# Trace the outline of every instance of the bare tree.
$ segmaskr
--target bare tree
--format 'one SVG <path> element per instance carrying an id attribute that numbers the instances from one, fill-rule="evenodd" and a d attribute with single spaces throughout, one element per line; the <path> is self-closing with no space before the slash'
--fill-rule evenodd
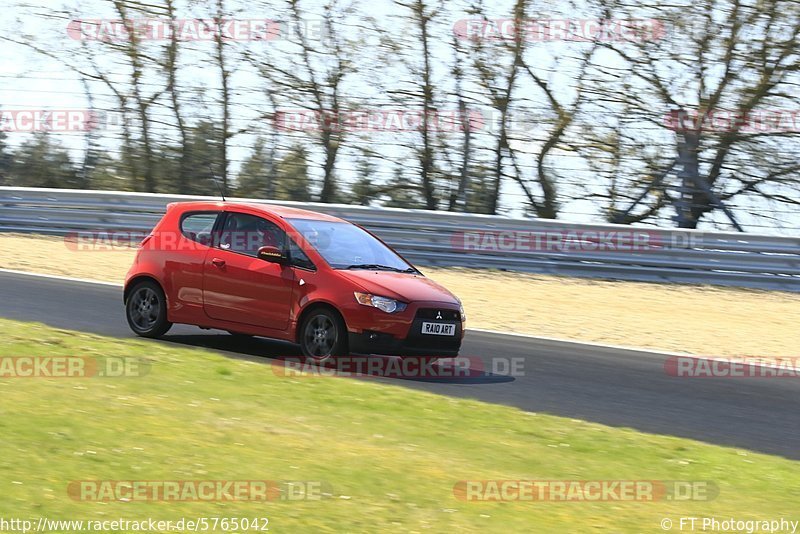
<path id="1" fill-rule="evenodd" d="M 629 114 L 609 129 L 617 129 L 617 136 L 607 136 L 608 129 L 599 128 L 594 139 L 605 138 L 609 143 L 596 146 L 588 152 L 627 154 L 621 163 L 627 184 L 615 183 L 613 188 L 627 190 L 628 205 L 617 204 L 608 212 L 613 221 L 628 222 L 659 217 L 667 205 L 675 208 L 675 219 L 680 227 L 695 228 L 703 217 L 719 210 L 738 228 L 735 202 L 756 198 L 781 204 L 798 204 L 799 185 L 797 155 L 799 131 L 780 126 L 777 117 L 796 108 L 800 65 L 797 43 L 800 35 L 800 6 L 794 1 L 772 0 L 756 3 L 737 0 L 706 0 L 669 7 L 658 4 L 619 4 L 615 14 L 622 17 L 644 11 L 658 18 L 657 31 L 627 42 L 607 42 L 602 45 L 616 58 L 594 72 L 596 95 L 609 112 Z M 769 125 L 771 113 L 776 122 Z"/>
<path id="2" fill-rule="evenodd" d="M 317 18 L 304 10 L 301 0 L 285 0 L 284 27 L 289 31 L 281 35 L 296 56 L 287 56 L 277 51 L 265 50 L 263 54 L 250 56 L 269 86 L 268 90 L 272 95 L 281 94 L 281 100 L 308 111 L 316 117 L 316 130 L 313 134 L 314 142 L 323 153 L 321 190 L 319 196 L 320 202 L 335 202 L 338 198 L 336 178 L 336 161 L 347 135 L 342 123 L 342 114 L 347 108 L 343 95 L 343 87 L 347 77 L 357 72 L 353 56 L 356 50 L 356 44 L 342 34 L 339 28 L 343 20 L 353 8 L 336 0 L 329 0 L 322 5 L 322 18 Z M 280 109 L 276 116 L 281 116 Z"/>
<path id="3" fill-rule="evenodd" d="M 393 93 L 407 97 L 409 102 L 416 102 L 422 110 L 419 132 L 421 137 L 421 146 L 416 150 L 419 167 L 421 189 L 426 209 L 435 210 L 438 205 L 438 197 L 435 184 L 437 175 L 435 147 L 437 143 L 435 130 L 432 126 L 435 120 L 437 111 L 435 93 L 433 48 L 435 40 L 432 30 L 433 21 L 442 13 L 443 5 L 442 1 L 414 0 L 407 2 L 396 0 L 395 4 L 407 10 L 410 22 L 416 33 L 414 41 L 420 43 L 417 50 L 409 51 L 401 57 L 412 77 L 411 89 L 398 89 Z"/>
<path id="4" fill-rule="evenodd" d="M 213 33 L 214 43 L 214 60 L 220 76 L 220 92 L 221 122 L 220 169 L 223 194 L 227 194 L 228 186 L 229 158 L 228 152 L 229 140 L 235 135 L 231 130 L 231 111 L 232 99 L 231 76 L 232 72 L 228 60 L 225 30 L 226 21 L 230 16 L 226 9 L 225 0 L 215 0 L 215 12 Z"/>
<path id="5" fill-rule="evenodd" d="M 164 55 L 162 68 L 166 76 L 166 91 L 169 96 L 170 107 L 174 116 L 180 139 L 178 169 L 176 187 L 178 193 L 183 194 L 188 193 L 188 186 L 191 175 L 189 145 L 189 128 L 183 110 L 180 96 L 180 89 L 178 83 L 178 75 L 180 64 L 180 52 L 181 46 L 177 29 L 178 21 L 175 0 L 165 0 L 166 15 L 172 29 L 170 33 L 168 42 L 164 49 Z"/>

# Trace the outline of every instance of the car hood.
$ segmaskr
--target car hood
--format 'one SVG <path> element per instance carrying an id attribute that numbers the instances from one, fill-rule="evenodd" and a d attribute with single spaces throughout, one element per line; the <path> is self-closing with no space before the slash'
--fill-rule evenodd
<path id="1" fill-rule="evenodd" d="M 345 278 L 364 289 L 368 293 L 387 297 L 406 302 L 421 301 L 427 301 L 459 304 L 458 299 L 445 288 L 432 280 L 421 275 L 385 271 L 363 270 L 340 270 L 339 273 Z"/>

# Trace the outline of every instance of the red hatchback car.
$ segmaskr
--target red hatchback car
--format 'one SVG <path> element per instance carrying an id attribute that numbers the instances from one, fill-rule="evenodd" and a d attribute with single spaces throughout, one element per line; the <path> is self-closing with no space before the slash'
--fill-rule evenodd
<path id="1" fill-rule="evenodd" d="M 429 359 L 457 357 L 464 334 L 464 311 L 459 300 L 442 286 L 424 276 L 385 243 L 361 227 L 335 217 L 300 209 L 253 203 L 207 202 L 170 203 L 163 218 L 143 242 L 125 281 L 124 297 L 127 319 L 132 331 L 143 337 L 158 337 L 166 333 L 174 322 L 224 330 L 232 333 L 267 337 L 299 343 L 304 355 L 320 362 L 338 356 L 353 354 L 397 355 Z"/>

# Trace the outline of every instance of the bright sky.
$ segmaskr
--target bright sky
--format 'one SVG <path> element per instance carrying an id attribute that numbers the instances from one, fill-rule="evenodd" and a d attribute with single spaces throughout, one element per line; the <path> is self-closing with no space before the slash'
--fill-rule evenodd
<path id="1" fill-rule="evenodd" d="M 4 44 L 0 50 L 0 108 L 4 110 L 83 109 L 88 107 L 83 86 L 76 75 L 60 63 L 22 46 Z M 7 7 L 0 29 L 4 35 L 22 39 L 29 35 L 47 49 L 62 53 L 79 47 L 78 41 L 69 38 L 68 19 L 28 15 L 33 12 L 54 15 L 54 2 L 46 0 L 25 1 L 25 8 L 18 5 Z M 183 58 L 194 64 L 191 69 L 182 71 L 183 79 L 206 88 L 206 95 L 187 92 L 182 97 L 186 111 L 198 117 L 217 115 L 213 100 L 219 86 L 218 75 L 206 55 L 212 51 L 212 42 L 198 42 L 186 47 Z M 249 89 L 236 95 L 234 108 L 235 128 L 251 127 L 259 113 L 264 113 L 263 80 L 251 70 L 240 65 L 233 77 L 235 87 Z M 345 93 L 375 106 L 392 105 L 383 89 L 403 73 L 388 57 L 365 82 L 363 76 L 347 86 Z M 363 136 L 342 151 L 338 167 L 342 176 L 350 175 L 354 167 L 355 145 L 369 144 L 388 157 L 407 158 L 406 153 L 395 145 L 397 133 L 378 132 Z M 572 95 L 568 78 L 575 74 L 569 63 L 555 64 L 555 58 L 563 51 L 554 43 L 540 43 L 542 50 L 540 63 L 554 67 L 550 80 L 564 99 Z M 369 0 L 369 14 L 393 30 L 396 36 L 414 35 L 403 23 L 399 8 L 389 0 Z M 577 201 L 565 206 L 563 218 L 570 221 L 585 222 L 603 222 L 596 206 L 587 201 Z M 584 163 L 573 154 L 561 153 L 557 156 L 559 168 L 572 169 L 572 184 L 592 183 L 593 179 Z M 88 19 L 115 19 L 114 14 L 103 0 L 83 0 L 73 16 Z M 247 156 L 255 136 L 243 133 L 232 140 L 231 156 L 233 171 Z M 514 185 L 504 186 L 502 201 L 505 213 L 519 217 L 523 195 Z M 77 133 L 57 133 L 76 161 L 80 158 L 85 144 L 84 135 Z M 113 111 L 117 104 L 105 86 L 92 85 L 96 107 Z M 238 45 L 258 54 L 267 46 L 278 52 L 286 45 L 279 40 Z M 253 9 L 233 15 L 242 19 L 275 19 L 275 14 Z M 360 62 L 376 64 L 374 42 L 366 42 L 360 48 L 365 55 Z M 450 42 L 442 42 L 433 52 L 443 64 L 450 59 Z M 490 3 L 496 18 L 507 18 L 509 0 Z M 117 149 L 119 130 L 112 127 L 103 141 L 106 149 Z M 535 131 L 515 142 L 519 148 L 534 147 L 539 143 Z M 153 117 L 171 122 L 169 109 L 154 107 Z M 452 80 L 448 72 L 440 68 L 437 72 L 437 84 L 451 84 Z M 8 144 L 19 145 L 29 134 L 10 132 Z M 447 36 L 451 31 L 451 22 L 465 17 L 455 13 L 446 19 L 448 27 L 438 28 Z M 354 27 L 369 22 L 352 16 L 350 20 Z M 211 14 L 190 10 L 192 17 L 207 18 Z M 379 177 L 389 177 L 390 168 L 378 170 Z M 318 17 L 311 13 L 308 18 L 312 27 L 318 22 Z M 791 226 L 800 227 L 800 216 L 794 215 Z M 758 223 L 743 215 L 744 226 Z M 759 228 L 756 233 L 774 233 L 770 228 Z M 116 71 L 108 59 L 103 69 Z M 351 37 L 364 36 L 355 29 Z M 407 133 L 404 142 L 413 139 Z M 145 80 L 146 85 L 157 80 Z M 538 97 L 531 94 L 532 103 Z"/>

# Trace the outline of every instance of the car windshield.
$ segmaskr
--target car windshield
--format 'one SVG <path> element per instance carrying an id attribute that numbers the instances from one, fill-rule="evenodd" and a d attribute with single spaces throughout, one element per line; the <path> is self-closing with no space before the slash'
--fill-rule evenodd
<path id="1" fill-rule="evenodd" d="M 328 221 L 305 219 L 287 219 L 319 253 L 333 269 L 368 269 L 404 272 L 416 272 L 416 270 L 380 241 L 359 227 L 346 222 Z"/>

